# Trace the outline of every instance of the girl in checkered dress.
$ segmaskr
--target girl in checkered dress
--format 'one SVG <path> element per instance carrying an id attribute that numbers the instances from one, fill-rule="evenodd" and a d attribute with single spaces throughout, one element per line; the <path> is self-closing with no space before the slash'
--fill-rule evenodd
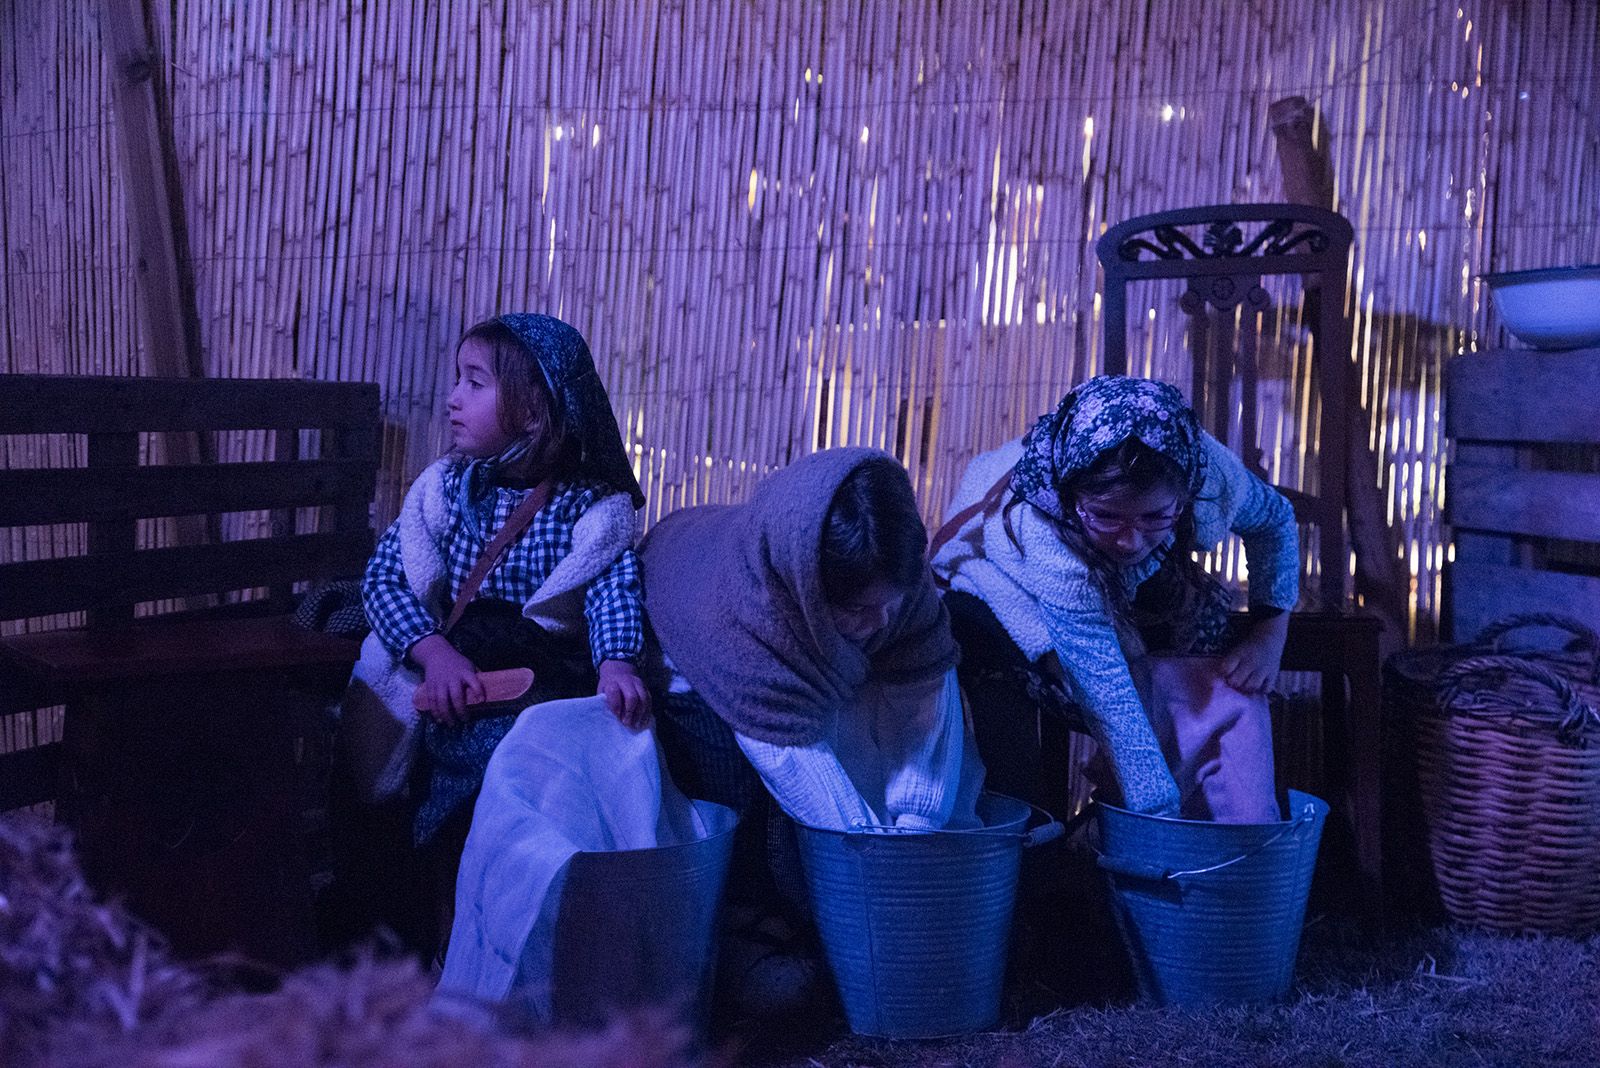
<path id="1" fill-rule="evenodd" d="M 420 795 L 414 828 L 416 842 L 457 858 L 489 757 L 522 708 L 535 702 L 600 694 L 623 723 L 640 727 L 649 720 L 649 697 L 638 671 L 644 619 L 635 540 L 642 495 L 625 457 L 617 424 L 583 338 L 574 328 L 549 316 L 511 313 L 479 324 L 465 334 L 456 352 L 457 381 L 447 401 L 454 450 L 418 476 L 396 521 L 381 538 L 363 580 L 363 601 L 373 632 L 362 659 L 387 657 L 421 710 L 421 761 L 410 782 Z M 487 574 L 459 622 L 445 634 L 444 621 L 468 574 L 514 511 L 542 484 L 549 499 Z M 535 688 L 513 708 L 474 709 L 486 697 L 477 672 L 508 667 L 532 667 Z"/>

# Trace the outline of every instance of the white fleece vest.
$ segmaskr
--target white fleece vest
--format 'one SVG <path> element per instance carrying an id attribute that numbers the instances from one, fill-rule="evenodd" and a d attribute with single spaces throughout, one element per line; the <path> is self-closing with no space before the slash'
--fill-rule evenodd
<path id="1" fill-rule="evenodd" d="M 1087 607 L 1101 604 L 1103 599 L 1093 586 L 1087 565 L 1063 545 L 1046 520 L 1026 504 L 1010 512 L 1020 550 L 1007 534 L 1001 508 L 971 517 L 931 561 L 934 572 L 948 579 L 951 588 L 972 594 L 984 601 L 1025 656 L 1035 660 L 1054 648 L 1043 615 L 1049 605 Z M 1221 543 L 1250 481 L 1240 459 L 1208 435 L 1203 439 L 1207 463 L 1204 489 L 1194 508 L 1197 543 L 1212 549 Z M 951 515 L 981 500 L 991 487 L 1015 466 L 1023 452 L 1020 438 L 972 459 L 947 510 Z M 1135 585 L 1151 576 L 1159 562 L 1152 560 L 1130 570 L 1123 578 Z"/>
<path id="2" fill-rule="evenodd" d="M 404 786 L 419 738 L 420 718 L 411 701 L 422 676 L 371 632 L 365 639 L 342 705 L 342 730 L 360 791 L 369 802 L 395 797 Z M 586 587 L 638 541 L 638 518 L 627 493 L 606 496 L 587 509 L 574 525 L 573 547 L 524 605 L 521 614 L 557 635 L 585 635 L 583 604 Z M 424 470 L 407 493 L 398 518 L 400 557 L 410 589 L 439 620 L 447 618 L 452 603 L 446 541 L 450 525 L 452 503 L 444 492 L 444 475 L 450 461 L 442 458 Z"/>

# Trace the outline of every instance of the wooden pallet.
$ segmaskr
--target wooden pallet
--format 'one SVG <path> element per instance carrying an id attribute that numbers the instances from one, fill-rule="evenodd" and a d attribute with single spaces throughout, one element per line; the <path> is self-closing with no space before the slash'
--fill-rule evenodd
<path id="1" fill-rule="evenodd" d="M 1535 611 L 1560 612 L 1600 628 L 1600 348 L 1557 353 L 1526 350 L 1503 350 L 1460 356 L 1446 367 L 1446 429 L 1456 448 L 1446 479 L 1446 517 L 1453 530 L 1454 559 L 1445 572 L 1445 623 L 1451 640 L 1468 641 L 1485 625 L 1511 614 Z"/>

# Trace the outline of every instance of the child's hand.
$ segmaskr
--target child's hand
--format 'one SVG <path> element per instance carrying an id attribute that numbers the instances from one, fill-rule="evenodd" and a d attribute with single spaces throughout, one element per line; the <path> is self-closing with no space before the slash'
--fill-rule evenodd
<path id="1" fill-rule="evenodd" d="M 610 711 L 628 728 L 638 730 L 650 722 L 651 706 L 649 693 L 633 664 L 619 660 L 605 660 L 598 667 L 599 680 L 597 693 L 606 699 Z"/>
<path id="2" fill-rule="evenodd" d="M 1237 690 L 1247 694 L 1260 694 L 1268 692 L 1275 684 L 1280 668 L 1287 633 L 1288 613 L 1280 613 L 1256 622 L 1247 636 L 1222 661 L 1221 672 L 1224 679 Z"/>
<path id="3" fill-rule="evenodd" d="M 467 706 L 485 701 L 486 694 L 475 667 L 469 659 L 454 649 L 442 635 L 434 634 L 423 638 L 412 646 L 408 656 L 423 669 L 423 679 L 418 691 L 416 706 L 440 724 L 458 725 L 467 722 Z"/>

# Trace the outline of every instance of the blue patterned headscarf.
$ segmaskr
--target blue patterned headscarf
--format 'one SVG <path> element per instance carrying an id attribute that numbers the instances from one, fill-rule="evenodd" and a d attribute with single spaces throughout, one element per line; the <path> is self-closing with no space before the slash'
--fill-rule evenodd
<path id="1" fill-rule="evenodd" d="M 490 320 L 509 329 L 538 368 L 558 410 L 556 416 L 573 443 L 577 458 L 576 476 L 600 481 L 615 491 L 629 493 L 636 508 L 644 505 L 644 497 L 628 463 L 616 419 L 584 338 L 574 327 L 556 318 L 534 313 L 511 313 Z M 462 503 L 470 505 L 484 495 L 498 470 L 525 457 L 533 444 L 523 435 L 496 456 L 469 462 L 462 478 Z"/>
<path id="2" fill-rule="evenodd" d="M 1012 496 L 1024 500 L 1057 521 L 1063 521 L 1059 487 L 1131 438 L 1175 462 L 1187 477 L 1187 491 L 1191 499 L 1200 493 L 1204 480 L 1204 457 L 1201 428 L 1192 409 L 1173 386 L 1147 379 L 1123 376 L 1102 376 L 1091 379 L 1069 392 L 1054 411 L 1040 418 L 1022 439 L 1023 453 L 1011 476 Z"/>

